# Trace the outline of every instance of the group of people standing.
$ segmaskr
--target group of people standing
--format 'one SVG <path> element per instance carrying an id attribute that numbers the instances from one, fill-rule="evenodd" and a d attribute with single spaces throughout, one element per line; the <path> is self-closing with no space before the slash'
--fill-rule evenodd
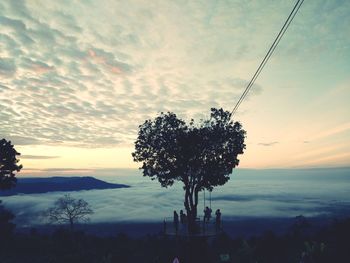
<path id="1" fill-rule="evenodd" d="M 177 234 L 179 226 L 179 222 L 180 222 L 182 226 L 187 224 L 188 221 L 187 216 L 183 211 L 184 210 L 180 210 L 180 217 L 178 214 L 176 210 L 174 210 L 173 220 L 174 226 L 176 232 Z M 217 209 L 215 213 L 216 219 L 215 217 L 215 221 L 216 231 L 217 231 L 221 229 L 221 213 L 220 209 Z M 203 212 L 204 212 L 204 216 L 203 221 L 205 223 L 209 223 L 210 219 L 211 219 L 212 209 L 208 207 L 206 207 Z"/>
<path id="2" fill-rule="evenodd" d="M 174 223 L 175 231 L 178 232 L 179 220 L 179 216 L 176 210 L 174 210 L 174 214 L 173 219 L 174 217 Z M 180 221 L 181 225 L 183 225 L 187 224 L 187 215 L 182 211 L 184 210 L 180 210 Z"/>
<path id="3" fill-rule="evenodd" d="M 215 219 L 216 230 L 219 231 L 217 230 L 221 229 L 221 213 L 220 209 L 217 209 L 215 213 L 216 218 Z M 212 212 L 212 209 L 207 206 L 204 210 L 204 223 L 208 223 L 210 221 Z"/>

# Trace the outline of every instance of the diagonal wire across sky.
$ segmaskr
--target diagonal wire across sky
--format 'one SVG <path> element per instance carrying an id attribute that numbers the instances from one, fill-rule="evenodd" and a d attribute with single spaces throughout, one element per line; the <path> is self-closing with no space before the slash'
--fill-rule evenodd
<path id="1" fill-rule="evenodd" d="M 236 112 L 238 108 L 249 92 L 255 81 L 258 77 L 266 64 L 276 48 L 283 36 L 287 30 L 304 1 L 305 0 L 298 0 L 294 6 L 292 10 L 284 24 L 271 46 L 264 58 L 260 64 L 252 78 L 245 89 L 238 101 L 233 109 L 231 113 L 232 117 Z"/>

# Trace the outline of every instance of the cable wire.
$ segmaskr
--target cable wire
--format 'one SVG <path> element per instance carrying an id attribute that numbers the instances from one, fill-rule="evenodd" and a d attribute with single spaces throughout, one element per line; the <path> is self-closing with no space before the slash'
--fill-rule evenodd
<path id="1" fill-rule="evenodd" d="M 242 102 L 244 100 L 255 81 L 260 74 L 266 64 L 285 33 L 304 1 L 305 0 L 298 0 L 288 17 L 271 46 L 252 78 L 248 84 L 246 88 L 236 104 L 231 113 L 231 116 L 233 116 Z"/>

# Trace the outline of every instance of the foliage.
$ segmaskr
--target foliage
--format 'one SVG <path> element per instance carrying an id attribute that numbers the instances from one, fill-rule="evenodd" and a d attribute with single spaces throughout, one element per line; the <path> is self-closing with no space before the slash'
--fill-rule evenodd
<path id="1" fill-rule="evenodd" d="M 239 163 L 237 156 L 242 153 L 245 148 L 244 140 L 246 133 L 239 122 L 232 122 L 230 113 L 221 109 L 212 108 L 209 120 L 201 121 L 198 125 L 192 119 L 188 125 L 173 113 L 169 112 L 166 114 L 162 113 L 153 120 L 146 120 L 145 123 L 139 126 L 139 130 L 138 137 L 135 143 L 135 150 L 132 154 L 135 162 L 142 162 L 143 175 L 158 180 L 163 187 L 171 186 L 176 181 L 180 181 L 183 183 L 185 192 L 185 201 L 184 203 L 190 223 L 194 221 L 197 216 L 198 193 L 204 189 L 211 190 L 216 186 L 224 185 L 229 179 L 229 177 L 233 170 Z"/>
<path id="2" fill-rule="evenodd" d="M 325 250 L 326 247 L 324 243 L 320 243 L 313 241 L 311 242 L 305 242 L 305 249 L 302 253 L 302 262 L 320 262 L 318 261 L 322 258 L 322 254 L 326 251 Z"/>
<path id="3" fill-rule="evenodd" d="M 73 229 L 74 224 L 81 221 L 89 221 L 89 215 L 93 213 L 93 211 L 90 206 L 85 200 L 81 199 L 76 199 L 72 198 L 69 194 L 67 194 L 55 201 L 54 206 L 48 209 L 44 212 L 44 216 L 48 218 L 51 223 L 58 223 L 69 224 L 71 229 Z"/>
<path id="4" fill-rule="evenodd" d="M 17 181 L 15 172 L 19 172 L 21 170 L 22 166 L 23 165 L 18 165 L 19 159 L 18 161 L 17 156 L 21 154 L 14 149 L 14 147 L 11 143 L 11 141 L 7 141 L 6 139 L 1 139 L 0 142 L 0 190 L 3 190 L 11 188 L 15 186 Z"/>
<path id="5" fill-rule="evenodd" d="M 350 257 L 350 245 L 348 241 L 350 233 L 350 218 L 320 229 L 316 227 L 314 232 L 308 238 L 296 239 L 295 235 L 283 234 L 276 235 L 268 232 L 261 236 L 257 236 L 246 239 L 240 238 L 233 238 L 226 235 L 218 236 L 209 240 L 198 238 L 170 238 L 162 236 L 146 236 L 142 238 L 131 238 L 123 234 L 112 236 L 99 237 L 79 232 L 73 232 L 62 229 L 50 234 L 44 234 L 40 230 L 36 235 L 16 234 L 11 238 L 0 242 L 0 262 L 73 262 L 95 263 L 106 262 L 112 263 L 127 262 L 172 262 L 175 257 L 179 258 L 180 262 L 203 262 L 207 263 L 224 262 L 222 255 L 231 260 L 225 262 L 250 263 L 278 263 L 282 262 L 289 263 L 302 262 L 306 263 L 315 262 L 319 263 L 348 262 Z"/>

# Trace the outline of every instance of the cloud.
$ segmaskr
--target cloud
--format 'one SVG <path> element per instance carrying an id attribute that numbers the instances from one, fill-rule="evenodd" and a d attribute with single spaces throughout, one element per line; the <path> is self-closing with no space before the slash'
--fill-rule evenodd
<path id="1" fill-rule="evenodd" d="M 37 155 L 22 155 L 21 154 L 20 159 L 52 159 L 61 158 L 58 156 L 53 156 Z"/>
<path id="2" fill-rule="evenodd" d="M 0 58 L 0 75 L 4 76 L 5 77 L 9 77 L 15 74 L 16 71 L 16 67 L 13 59 L 7 58 Z"/>
<path id="3" fill-rule="evenodd" d="M 159 111 L 175 111 L 182 117 L 204 117 L 212 106 L 232 106 L 232 100 L 238 96 L 247 81 L 243 79 L 206 73 L 194 74 L 184 71 L 184 65 L 189 62 L 187 53 L 194 38 L 186 32 L 186 41 L 175 37 L 186 30 L 181 24 L 174 29 L 175 36 L 169 34 L 169 29 L 177 17 L 173 16 L 166 18 L 153 10 L 152 4 L 139 9 L 139 4 L 127 5 L 125 9 L 134 10 L 144 20 L 129 20 L 125 12 L 119 12 L 121 17 L 106 27 L 101 27 L 101 16 L 91 17 L 83 14 L 96 7 L 96 14 L 103 12 L 110 13 L 101 6 L 97 6 L 92 2 L 86 5 L 70 2 L 65 5 L 42 5 L 21 1 L 14 3 L 7 0 L 2 11 L 2 20 L 8 29 L 2 36 L 5 43 L 4 50 L 9 54 L 19 53 L 22 55 L 2 61 L 1 73 L 12 77 L 9 81 L 1 84 L 8 89 L 1 89 L 1 96 L 7 99 L 5 103 L 6 113 L 0 113 L 0 117 L 4 124 L 1 133 L 6 137 L 13 138 L 18 145 L 42 144 L 62 144 L 80 147 L 106 147 L 131 143 L 137 132 L 137 128 L 145 119 L 155 116 Z M 197 71 L 195 64 L 191 63 L 187 65 Z M 174 3 L 174 7 L 180 12 L 181 7 Z M 168 5 L 162 4 L 160 9 L 166 9 Z M 201 52 L 196 55 L 201 56 L 204 48 L 200 47 Z M 29 129 L 21 129 L 21 127 L 33 127 Z M 189 22 L 194 17 L 188 16 Z M 79 16 L 75 10 L 80 10 Z M 16 115 L 16 121 L 11 117 Z M 134 26 L 129 22 L 134 21 Z"/>
<path id="4" fill-rule="evenodd" d="M 6 139 L 11 140 L 13 144 L 18 145 L 35 145 L 43 143 L 39 140 L 35 138 L 30 137 L 16 136 L 17 135 L 11 136 L 11 135 L 6 138 Z"/>
<path id="5" fill-rule="evenodd" d="M 90 61 L 91 60 L 96 63 L 104 66 L 104 68 L 114 74 L 119 74 L 131 71 L 131 67 L 127 64 L 119 61 L 114 57 L 113 53 L 107 52 L 101 49 L 95 49 L 97 48 L 93 49 L 89 49 L 88 51 L 88 55 Z"/>
<path id="6" fill-rule="evenodd" d="M 54 67 L 47 64 L 43 62 L 39 61 L 35 61 L 29 58 L 24 58 L 22 61 L 22 65 L 21 65 L 23 69 L 26 69 L 33 72 L 38 74 L 38 75 L 46 73 L 50 71 L 54 70 Z"/>
<path id="7" fill-rule="evenodd" d="M 273 146 L 279 143 L 280 142 L 274 141 L 272 142 L 262 143 L 258 143 L 258 145 L 263 146 Z"/>
<path id="8" fill-rule="evenodd" d="M 328 184 L 332 181 L 345 182 L 349 173 L 349 167 L 344 169 L 290 170 L 238 170 L 228 183 L 221 187 L 215 188 L 211 196 L 213 210 L 220 208 L 226 220 L 242 217 L 266 217 L 270 218 L 277 217 L 290 218 L 302 214 L 307 217 L 319 216 L 326 213 L 333 216 L 343 215 L 349 215 L 349 208 L 350 200 L 347 194 L 349 184 Z M 171 217 L 173 210 L 183 209 L 183 191 L 181 183 L 167 189 L 160 187 L 159 183 L 142 176 L 139 171 L 130 169 L 105 169 L 101 170 L 91 170 L 89 174 L 112 183 L 119 183 L 131 185 L 131 188 L 70 192 L 72 197 L 85 199 L 92 207 L 94 213 L 91 217 L 91 223 L 99 222 L 144 221 L 162 222 L 165 217 Z M 16 214 L 16 222 L 21 225 L 30 223 L 35 224 L 41 222 L 37 216 L 41 212 L 53 205 L 54 201 L 65 194 L 64 192 L 54 192 L 43 194 L 17 195 L 2 198 L 4 205 Z M 67 171 L 67 176 L 87 175 L 76 170 Z M 202 211 L 203 192 L 199 196 L 201 204 L 198 208 L 198 215 L 202 216 Z M 287 182 L 288 190 L 284 187 Z M 311 183 L 315 187 L 308 187 Z M 130 196 L 134 197 L 130 203 Z M 325 186 L 329 191 L 325 192 Z"/>
<path id="9" fill-rule="evenodd" d="M 26 29 L 26 25 L 20 20 L 8 18 L 4 16 L 0 16 L 0 22 L 3 26 L 11 28 L 17 31 L 25 31 Z"/>
<path id="10" fill-rule="evenodd" d="M 21 145 L 41 144 L 86 147 L 113 147 L 117 145 L 130 145 L 136 136 L 138 125 L 162 111 L 174 111 L 182 118 L 206 118 L 211 107 L 220 107 L 231 110 L 246 86 L 259 61 L 266 51 L 266 43 L 270 43 L 279 28 L 283 12 L 288 11 L 290 6 L 283 3 L 276 4 L 254 1 L 250 3 L 222 2 L 168 2 L 162 1 L 147 3 L 134 0 L 127 3 L 122 1 L 91 1 L 84 3 L 77 1 L 59 1 L 46 3 L 39 1 L 16 1 L 6 0 L 1 2 L 0 21 L 4 28 L 0 35 L 0 75 L 4 77 L 0 81 L 0 97 L 2 104 L 0 133 L 7 138 L 14 138 Z M 297 40 L 283 41 L 285 48 L 279 46 L 278 51 L 284 55 L 283 59 L 295 57 L 287 53 L 304 51 L 296 41 L 307 41 L 303 35 L 288 31 Z M 333 25 L 326 25 L 323 32 L 313 17 L 309 18 L 311 25 L 323 36 L 328 36 L 334 27 L 335 19 L 333 15 L 329 18 Z M 249 94 L 248 100 L 260 95 L 264 88 L 258 80 Z M 338 15 L 346 13 L 329 3 L 324 9 Z M 309 54 L 319 54 L 313 48 L 319 41 L 314 40 L 307 44 Z M 345 34 L 336 33 L 341 44 L 347 41 Z M 315 5 L 309 4 L 309 12 L 314 14 Z M 293 25 L 297 27 L 305 24 L 300 21 Z M 270 11 L 272 6 L 281 12 Z M 326 16 L 327 12 L 316 12 Z M 274 57 L 277 64 L 279 58 Z"/>
<path id="11" fill-rule="evenodd" d="M 310 139 L 314 140 L 318 140 L 324 138 L 325 138 L 336 135 L 337 134 L 346 132 L 350 130 L 350 122 L 346 122 L 337 126 L 329 128 L 316 134 L 315 135 L 314 133 Z"/>

